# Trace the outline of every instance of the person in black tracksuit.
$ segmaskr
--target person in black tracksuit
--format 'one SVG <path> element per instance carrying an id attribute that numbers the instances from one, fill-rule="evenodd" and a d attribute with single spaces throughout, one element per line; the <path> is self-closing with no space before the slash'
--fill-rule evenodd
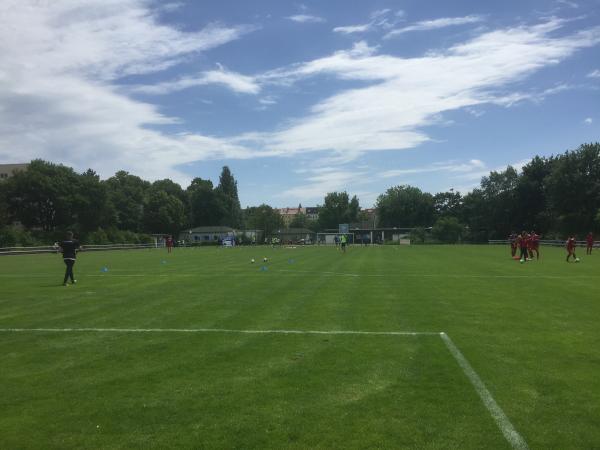
<path id="1" fill-rule="evenodd" d="M 69 278 L 72 284 L 76 283 L 73 272 L 73 267 L 76 261 L 76 253 L 80 248 L 80 244 L 77 240 L 73 239 L 73 233 L 69 231 L 67 234 L 66 239 L 59 244 L 61 250 L 63 254 L 63 259 L 66 266 L 66 270 L 63 283 L 64 286 L 67 286 L 67 282 Z"/>

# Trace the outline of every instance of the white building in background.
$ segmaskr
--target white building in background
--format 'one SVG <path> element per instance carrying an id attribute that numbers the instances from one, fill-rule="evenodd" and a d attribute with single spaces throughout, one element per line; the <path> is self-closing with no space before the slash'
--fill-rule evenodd
<path id="1" fill-rule="evenodd" d="M 0 181 L 6 180 L 14 175 L 14 173 L 20 170 L 24 170 L 28 168 L 29 163 L 21 163 L 17 164 L 0 164 Z"/>

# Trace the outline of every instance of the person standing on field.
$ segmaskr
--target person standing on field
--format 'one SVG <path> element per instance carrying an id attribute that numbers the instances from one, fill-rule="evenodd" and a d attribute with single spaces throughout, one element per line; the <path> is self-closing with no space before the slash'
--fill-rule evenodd
<path id="1" fill-rule="evenodd" d="M 340 240 L 341 244 L 341 248 L 344 253 L 346 252 L 346 250 L 347 238 L 345 234 L 342 234 Z"/>
<path id="2" fill-rule="evenodd" d="M 568 263 L 570 258 L 572 255 L 577 263 L 577 260 L 578 262 L 575 252 L 576 245 L 576 241 L 574 236 L 570 236 L 572 237 L 569 237 L 566 243 L 566 249 L 568 253 L 566 260 Z"/>
<path id="3" fill-rule="evenodd" d="M 59 248 L 63 255 L 63 259 L 66 266 L 66 269 L 63 282 L 63 286 L 67 286 L 68 279 L 70 279 L 72 284 L 76 284 L 73 271 L 73 267 L 76 261 L 76 255 L 77 251 L 81 249 L 79 241 L 73 238 L 73 234 L 70 230 L 66 234 L 66 239 L 59 243 Z"/>
<path id="4" fill-rule="evenodd" d="M 520 251 L 520 260 L 524 262 L 528 260 L 528 245 L 529 237 L 525 230 L 523 231 L 520 236 L 519 236 L 517 241 L 519 245 Z"/>
<path id="5" fill-rule="evenodd" d="M 587 236 L 586 237 L 586 253 L 587 255 L 591 255 L 594 243 L 594 240 L 592 232 L 589 232 Z"/>

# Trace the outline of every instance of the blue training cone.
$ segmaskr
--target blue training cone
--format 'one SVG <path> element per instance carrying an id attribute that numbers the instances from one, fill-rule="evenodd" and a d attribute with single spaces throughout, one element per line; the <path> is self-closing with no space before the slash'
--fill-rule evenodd
<path id="1" fill-rule="evenodd" d="M 104 266 L 106 267 L 102 267 L 101 270 L 101 272 L 105 272 L 104 273 L 108 272 L 109 268 L 108 270 L 108 267 Z"/>
<path id="2" fill-rule="evenodd" d="M 264 266 L 261 266 L 260 271 L 268 271 L 268 267 Z"/>

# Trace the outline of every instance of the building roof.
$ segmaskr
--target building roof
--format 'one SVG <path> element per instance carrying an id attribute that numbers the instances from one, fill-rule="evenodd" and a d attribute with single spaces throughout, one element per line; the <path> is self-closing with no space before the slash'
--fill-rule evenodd
<path id="1" fill-rule="evenodd" d="M 195 233 L 216 233 L 233 232 L 234 230 L 233 228 L 225 226 L 203 226 L 201 227 L 197 227 L 183 231 L 185 234 L 185 232 L 190 233 L 188 232 Z"/>
<path id="2" fill-rule="evenodd" d="M 310 234 L 315 233 L 311 230 L 306 228 L 287 228 L 289 229 L 284 229 L 277 233 L 278 234 Z"/>

